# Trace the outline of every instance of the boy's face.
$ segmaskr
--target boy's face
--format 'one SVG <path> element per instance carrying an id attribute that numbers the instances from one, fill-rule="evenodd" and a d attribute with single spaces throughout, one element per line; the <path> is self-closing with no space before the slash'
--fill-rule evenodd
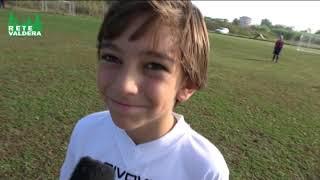
<path id="1" fill-rule="evenodd" d="M 97 82 L 98 88 L 104 99 L 103 99 L 111 113 L 112 119 L 117 126 L 127 131 L 148 130 L 165 131 L 173 121 L 172 112 L 176 99 L 183 101 L 187 100 L 192 94 L 194 90 L 190 88 L 184 79 L 181 67 L 175 55 L 176 51 L 173 43 L 169 28 L 165 26 L 161 26 L 156 35 L 157 42 L 155 47 L 153 33 L 147 32 L 139 38 L 135 40 L 129 40 L 130 36 L 139 28 L 141 24 L 145 21 L 146 17 L 139 17 L 118 37 L 111 41 L 103 41 L 101 46 L 100 53 L 97 76 Z"/>

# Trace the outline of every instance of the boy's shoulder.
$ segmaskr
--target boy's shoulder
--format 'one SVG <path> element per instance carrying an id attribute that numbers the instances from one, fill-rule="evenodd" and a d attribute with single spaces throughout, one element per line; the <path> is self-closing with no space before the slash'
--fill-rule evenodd
<path id="1" fill-rule="evenodd" d="M 85 116 L 78 121 L 75 126 L 73 131 L 77 134 L 85 134 L 95 132 L 97 132 L 97 130 L 102 129 L 109 128 L 110 126 L 111 117 L 109 111 L 101 111 L 99 112 L 92 113 L 90 114 Z"/>
<path id="2" fill-rule="evenodd" d="M 185 164 L 190 164 L 190 171 L 192 172 L 196 169 L 193 167 L 201 167 L 203 171 L 207 173 L 208 177 L 216 177 L 213 179 L 228 179 L 229 175 L 229 170 L 227 165 L 223 156 L 216 146 L 213 144 L 206 138 L 191 128 L 187 132 L 186 139 L 182 143 L 181 148 L 182 154 L 182 158 L 185 162 Z"/>
<path id="3" fill-rule="evenodd" d="M 95 124 L 103 123 L 106 119 L 110 118 L 110 114 L 109 111 L 101 111 L 99 112 L 95 112 L 87 115 L 81 118 L 77 123 L 78 124 L 84 125 Z"/>

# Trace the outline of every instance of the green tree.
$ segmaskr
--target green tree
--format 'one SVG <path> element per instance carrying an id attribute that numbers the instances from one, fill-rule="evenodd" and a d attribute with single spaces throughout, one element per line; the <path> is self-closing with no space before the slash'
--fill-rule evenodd
<path id="1" fill-rule="evenodd" d="M 264 25 L 270 28 L 271 26 L 272 28 L 272 22 L 270 20 L 266 19 L 262 19 L 261 22 L 261 24 L 259 25 L 263 26 Z"/>
<path id="2" fill-rule="evenodd" d="M 214 31 L 219 28 L 226 27 L 228 27 L 229 29 L 230 25 L 230 24 L 227 19 L 223 19 L 215 18 L 214 19 L 209 17 L 205 17 L 205 22 L 208 30 L 213 31 Z"/>
<path id="3" fill-rule="evenodd" d="M 238 26 L 240 24 L 240 20 L 236 18 L 232 21 L 232 24 Z"/>
<path id="4" fill-rule="evenodd" d="M 320 30 L 319 30 L 314 33 L 316 34 L 320 34 Z"/>
<path id="5" fill-rule="evenodd" d="M 288 31 L 293 31 L 293 27 L 291 27 L 279 24 L 274 25 L 272 28 L 275 29 L 280 29 Z"/>
<path id="6" fill-rule="evenodd" d="M 257 29 L 257 30 L 266 32 L 270 32 L 271 31 L 269 27 L 265 25 L 261 25 L 256 27 Z"/>

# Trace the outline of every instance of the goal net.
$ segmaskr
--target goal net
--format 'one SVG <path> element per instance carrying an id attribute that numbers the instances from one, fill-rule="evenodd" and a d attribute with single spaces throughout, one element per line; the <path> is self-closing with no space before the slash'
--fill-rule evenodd
<path id="1" fill-rule="evenodd" d="M 320 54 L 320 35 L 316 34 L 306 33 L 302 33 L 300 37 L 297 45 L 297 49 L 298 51 L 307 52 L 311 53 Z"/>
<path id="2" fill-rule="evenodd" d="M 80 15 L 103 16 L 104 15 L 108 8 L 108 2 L 106 1 L 94 1 L 96 0 L 89 1 L 85 1 L 63 0 L 35 0 L 31 1 L 13 0 L 9 1 L 9 0 L 5 3 L 14 8 L 18 8 L 33 9 L 39 11 L 47 12 L 51 12 L 60 14 L 75 15 Z"/>
<path id="3" fill-rule="evenodd" d="M 49 11 L 61 13 L 65 14 L 74 15 L 76 14 L 75 7 L 75 2 L 73 1 L 66 1 L 62 0 L 58 1 L 50 1 L 45 0 L 41 1 L 41 10 L 47 12 Z"/>
<path id="4" fill-rule="evenodd" d="M 64 14 L 75 15 L 75 1 L 71 1 L 57 0 L 56 1 L 52 0 L 53 1 L 47 0 L 30 1 L 12 0 L 11 1 L 7 1 L 7 4 L 12 7 L 15 8 L 19 8 L 32 9 L 40 11 L 48 12 L 52 12 Z"/>

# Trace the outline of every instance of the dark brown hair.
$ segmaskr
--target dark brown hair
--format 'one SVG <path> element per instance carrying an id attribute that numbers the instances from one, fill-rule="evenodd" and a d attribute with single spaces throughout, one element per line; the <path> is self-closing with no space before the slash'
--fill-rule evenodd
<path id="1" fill-rule="evenodd" d="M 207 29 L 202 15 L 198 8 L 197 8 L 189 1 L 178 0 L 170 1 L 160 1 L 152 0 L 146 1 L 126 0 L 122 0 L 113 2 L 105 16 L 98 35 L 98 55 L 100 54 L 101 42 L 104 40 L 112 40 L 120 36 L 130 25 L 137 16 L 148 15 L 149 17 L 141 26 L 129 39 L 132 40 L 142 37 L 144 33 L 150 29 L 160 25 L 168 25 L 172 31 L 172 35 L 176 40 L 176 45 L 178 50 L 177 55 L 182 66 L 182 68 L 187 78 L 195 85 L 198 90 L 206 86 L 207 80 L 207 69 L 209 49 L 209 43 Z"/>

